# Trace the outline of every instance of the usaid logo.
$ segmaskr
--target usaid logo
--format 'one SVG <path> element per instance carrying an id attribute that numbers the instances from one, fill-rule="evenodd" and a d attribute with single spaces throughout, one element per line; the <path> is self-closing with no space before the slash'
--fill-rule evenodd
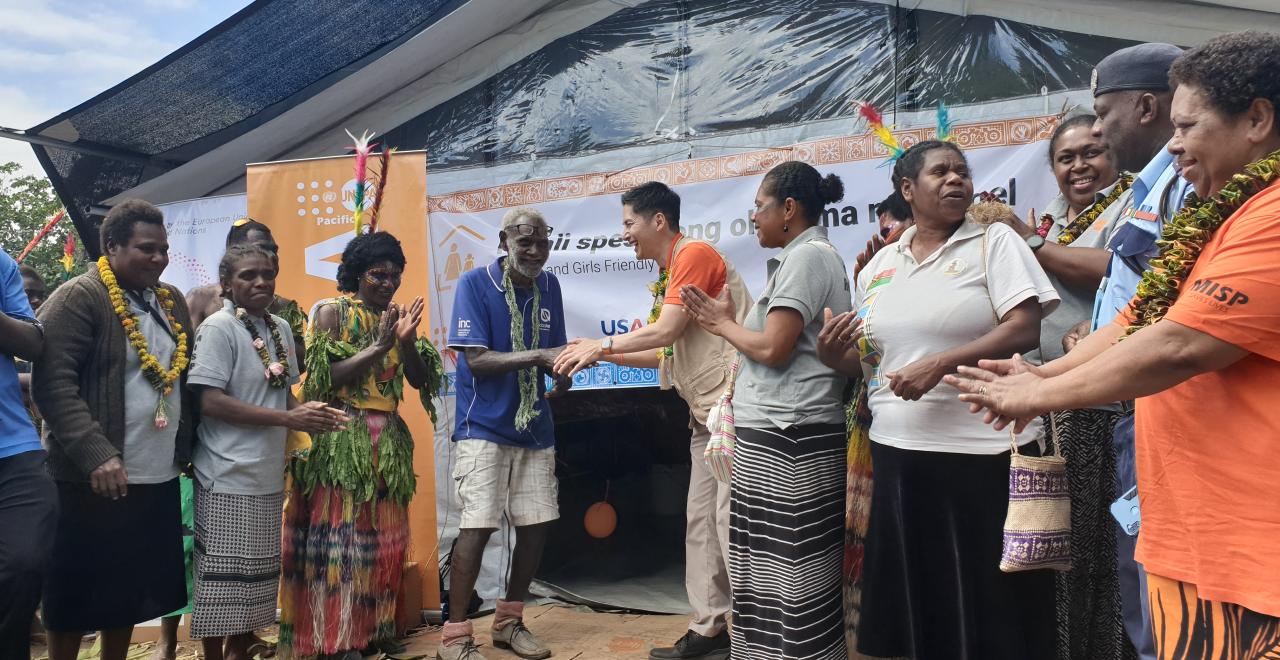
<path id="1" fill-rule="evenodd" d="M 460 338 L 467 337 L 470 333 L 471 323 L 468 319 L 459 318 L 457 320 L 456 335 Z"/>
<path id="2" fill-rule="evenodd" d="M 631 332 L 643 327 L 644 323 L 639 318 L 630 320 L 624 318 L 614 319 L 600 320 L 600 325 L 601 331 L 604 335 L 611 336 Z"/>

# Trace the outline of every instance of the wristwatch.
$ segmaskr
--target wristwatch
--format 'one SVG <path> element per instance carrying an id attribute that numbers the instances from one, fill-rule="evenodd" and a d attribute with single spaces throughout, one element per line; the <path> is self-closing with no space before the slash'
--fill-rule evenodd
<path id="1" fill-rule="evenodd" d="M 612 355 L 613 337 L 606 337 L 601 340 L 600 345 L 601 350 L 603 354 L 608 355 Z"/>
<path id="2" fill-rule="evenodd" d="M 1033 252 L 1041 248 L 1046 242 L 1044 238 L 1038 234 L 1034 234 L 1025 239 L 1027 244 Z"/>

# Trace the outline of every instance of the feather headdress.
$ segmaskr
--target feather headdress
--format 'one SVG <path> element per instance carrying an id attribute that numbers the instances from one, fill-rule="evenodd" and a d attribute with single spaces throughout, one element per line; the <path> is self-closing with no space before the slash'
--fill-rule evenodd
<path id="1" fill-rule="evenodd" d="M 63 280 L 69 279 L 75 265 L 76 235 L 74 231 L 68 232 L 64 246 L 63 256 L 59 260 L 64 269 Z"/>
<path id="2" fill-rule="evenodd" d="M 884 146 L 890 155 L 881 166 L 895 161 L 902 156 L 905 150 L 888 127 L 884 126 L 882 114 L 869 103 L 858 102 L 860 115 L 868 122 L 869 127 Z"/>
<path id="3" fill-rule="evenodd" d="M 354 142 L 355 160 L 355 186 L 353 204 L 354 233 L 358 236 L 362 234 L 365 199 L 365 187 L 368 177 L 368 159 L 372 149 L 370 141 L 375 135 L 366 131 L 358 138 L 349 131 L 345 131 Z"/>
<path id="4" fill-rule="evenodd" d="M 379 220 L 379 211 L 384 199 L 384 195 L 389 175 L 389 164 L 390 158 L 397 149 L 391 148 L 382 151 L 379 161 L 380 165 L 375 186 L 375 197 L 372 208 L 369 213 L 369 233 L 376 232 Z"/>
<path id="5" fill-rule="evenodd" d="M 938 105 L 937 116 L 936 140 L 946 142 L 953 142 L 952 127 L 948 109 L 944 103 L 940 101 Z"/>

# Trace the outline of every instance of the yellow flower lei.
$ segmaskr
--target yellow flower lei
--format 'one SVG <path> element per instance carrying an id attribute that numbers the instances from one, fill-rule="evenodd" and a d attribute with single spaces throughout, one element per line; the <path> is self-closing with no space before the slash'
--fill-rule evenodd
<path id="1" fill-rule="evenodd" d="M 188 336 L 182 325 L 178 323 L 173 312 L 175 304 L 171 294 L 166 288 L 156 287 L 154 291 L 172 329 L 176 336 L 176 347 L 168 370 L 164 369 L 157 358 L 148 351 L 148 345 L 137 318 L 131 311 L 106 256 L 98 260 L 97 265 L 100 277 L 107 288 L 110 301 L 114 311 L 119 318 L 129 343 L 137 351 L 143 372 L 151 386 L 160 396 L 155 415 L 155 427 L 162 429 L 168 425 L 169 418 L 166 397 L 172 392 L 174 384 L 188 365 Z"/>
<path id="2" fill-rule="evenodd" d="M 1128 174 L 1122 174 L 1118 183 L 1108 195 L 1080 214 L 1066 227 L 1062 231 L 1057 238 L 1057 242 L 1061 245 L 1068 245 L 1073 242 L 1092 225 L 1095 220 L 1127 190 L 1132 186 L 1133 176 Z"/>
<path id="3" fill-rule="evenodd" d="M 1160 249 L 1158 255 L 1150 261 L 1151 268 L 1144 273 L 1129 308 L 1134 320 L 1126 329 L 1126 337 L 1161 320 L 1177 299 L 1182 287 L 1206 245 L 1223 223 L 1248 200 L 1280 178 L 1280 149 L 1261 159 L 1246 165 L 1243 172 L 1237 174 L 1214 196 L 1206 200 L 1193 193 L 1187 197 L 1185 204 L 1163 228 L 1161 239 L 1156 242 Z"/>
<path id="4" fill-rule="evenodd" d="M 668 287 L 669 273 L 668 269 L 661 269 L 658 280 L 648 285 L 650 292 L 655 296 L 653 305 L 646 321 L 647 324 L 652 324 L 656 322 L 660 316 L 666 292 Z M 673 356 L 673 346 L 667 346 L 657 349 L 657 355 L 660 360 Z"/>

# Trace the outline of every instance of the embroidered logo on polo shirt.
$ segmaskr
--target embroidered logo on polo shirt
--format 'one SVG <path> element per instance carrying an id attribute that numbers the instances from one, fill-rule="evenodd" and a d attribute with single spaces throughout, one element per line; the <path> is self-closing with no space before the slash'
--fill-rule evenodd
<path id="1" fill-rule="evenodd" d="M 966 270 L 968 264 L 964 259 L 957 257 L 947 262 L 943 270 L 943 274 L 950 277 L 958 276 Z"/>
<path id="2" fill-rule="evenodd" d="M 470 336 L 471 323 L 468 319 L 459 318 L 457 321 L 457 328 L 456 333 L 459 338 Z"/>

